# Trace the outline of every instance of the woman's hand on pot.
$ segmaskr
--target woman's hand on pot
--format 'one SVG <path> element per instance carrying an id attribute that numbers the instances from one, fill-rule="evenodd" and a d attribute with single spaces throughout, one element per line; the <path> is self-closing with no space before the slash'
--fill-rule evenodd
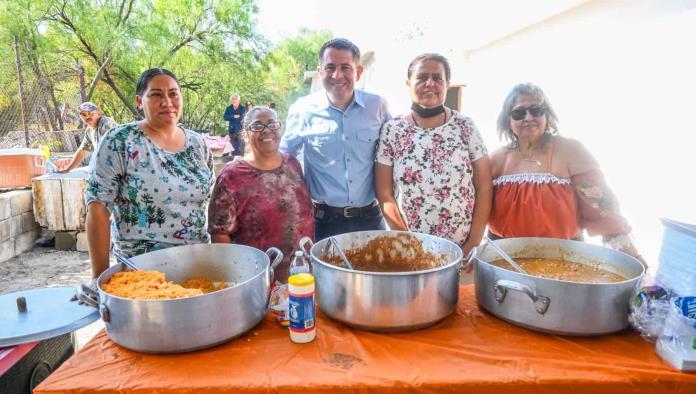
<path id="1" fill-rule="evenodd" d="M 470 273 L 473 269 L 474 265 L 471 259 L 474 248 L 479 245 L 471 241 L 466 241 L 462 247 L 464 259 L 464 263 L 462 266 L 462 270 L 466 273 Z"/>
<path id="2" fill-rule="evenodd" d="M 84 286 L 85 286 L 89 288 L 91 290 L 96 293 L 98 292 L 97 287 L 97 278 L 92 278 L 89 282 L 84 284 L 80 284 L 76 290 L 76 293 L 71 296 L 70 301 L 77 301 L 79 305 L 80 304 L 84 304 L 85 303 L 81 300 L 80 300 L 78 296 L 78 292 L 80 292 L 85 293 L 78 288 Z"/>

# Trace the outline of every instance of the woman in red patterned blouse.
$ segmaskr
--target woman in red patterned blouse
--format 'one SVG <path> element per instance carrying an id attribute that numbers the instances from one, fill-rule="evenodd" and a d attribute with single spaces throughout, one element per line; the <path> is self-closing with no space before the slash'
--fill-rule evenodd
<path id="1" fill-rule="evenodd" d="M 209 220 L 209 229 L 213 243 L 236 243 L 250 246 L 263 250 L 273 246 L 281 249 L 284 254 L 284 262 L 275 269 L 275 278 L 282 282 L 287 280 L 290 261 L 300 239 L 305 236 L 313 238 L 313 209 L 300 164 L 294 157 L 280 153 L 278 148 L 282 130 L 275 111 L 266 107 L 255 107 L 247 113 L 244 123 L 243 135 L 250 150 L 242 157 L 236 159 L 225 167 L 217 178 L 208 212 Z"/>

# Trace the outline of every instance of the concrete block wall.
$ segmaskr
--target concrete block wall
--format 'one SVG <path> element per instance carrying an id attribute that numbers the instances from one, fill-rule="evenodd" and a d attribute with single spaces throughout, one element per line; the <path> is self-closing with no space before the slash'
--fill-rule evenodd
<path id="1" fill-rule="evenodd" d="M 40 229 L 38 223 L 34 220 L 32 194 L 31 190 L 16 190 L 7 192 L 0 193 L 0 263 L 33 248 L 35 240 L 37 239 Z"/>

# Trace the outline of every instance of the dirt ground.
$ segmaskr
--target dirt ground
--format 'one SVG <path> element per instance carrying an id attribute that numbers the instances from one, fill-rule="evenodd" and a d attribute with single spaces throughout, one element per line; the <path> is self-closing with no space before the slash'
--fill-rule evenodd
<path id="1" fill-rule="evenodd" d="M 89 281 L 91 274 L 87 252 L 61 251 L 50 248 L 43 248 L 37 247 L 0 264 L 0 295 L 30 289 L 46 287 L 73 287 Z M 99 320 L 75 332 L 78 349 L 86 343 L 104 327 L 102 322 Z"/>

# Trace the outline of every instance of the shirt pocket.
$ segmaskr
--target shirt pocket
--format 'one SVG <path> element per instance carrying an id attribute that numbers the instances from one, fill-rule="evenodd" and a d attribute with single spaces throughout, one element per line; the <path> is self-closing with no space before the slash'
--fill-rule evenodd
<path id="1" fill-rule="evenodd" d="M 314 122 L 309 128 L 306 133 L 306 142 L 310 145 L 319 147 L 323 146 L 328 145 L 336 141 L 338 137 L 334 126 L 328 122 Z"/>
<path id="2" fill-rule="evenodd" d="M 356 139 L 361 142 L 371 144 L 375 144 L 379 140 L 380 130 L 380 124 L 376 123 L 375 124 L 367 125 L 360 128 L 357 133 Z"/>

